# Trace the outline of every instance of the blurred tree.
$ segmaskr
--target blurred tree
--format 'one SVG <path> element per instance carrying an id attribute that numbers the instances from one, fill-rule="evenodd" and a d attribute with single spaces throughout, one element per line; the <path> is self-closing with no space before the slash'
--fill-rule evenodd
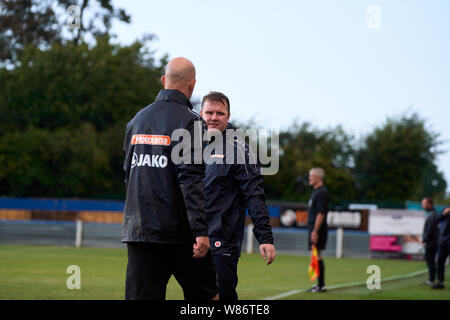
<path id="1" fill-rule="evenodd" d="M 57 4 L 66 11 L 70 6 L 75 5 L 80 8 L 80 16 L 81 28 L 73 30 L 72 38 L 75 45 L 80 44 L 84 37 L 88 34 L 96 38 L 110 34 L 110 30 L 112 26 L 112 21 L 115 19 L 127 23 L 131 23 L 131 18 L 124 9 L 117 9 L 113 7 L 112 0 L 56 0 Z M 64 15 L 63 24 L 67 24 L 67 15 Z"/>
<path id="2" fill-rule="evenodd" d="M 418 192 L 417 193 L 416 199 L 421 199 L 425 197 L 431 196 L 435 198 L 435 200 L 445 200 L 445 192 L 447 187 L 447 183 L 442 172 L 438 171 L 438 169 L 434 163 L 430 163 L 423 171 Z"/>
<path id="3" fill-rule="evenodd" d="M 414 113 L 410 115 L 406 114 L 399 119 L 388 118 L 385 124 L 377 128 L 364 139 L 363 146 L 357 151 L 355 159 L 355 174 L 358 182 L 360 199 L 367 201 L 386 200 L 396 202 L 408 200 L 415 200 L 422 195 L 432 196 L 445 191 L 446 183 L 442 173 L 438 172 L 434 163 L 438 153 L 437 148 L 439 144 L 437 134 L 426 128 L 426 122 Z"/>
<path id="4" fill-rule="evenodd" d="M 42 49 L 47 48 L 53 44 L 72 40 L 75 45 L 81 44 L 84 37 L 89 35 L 95 38 L 109 34 L 112 22 L 115 19 L 127 23 L 131 21 L 130 16 L 122 9 L 115 9 L 111 0 L 9 0 L 0 0 L 0 62 L 15 65 L 19 60 L 21 55 L 27 46 L 32 45 Z M 67 11 L 70 5 L 77 5 L 80 9 L 80 28 L 72 30 L 68 28 L 67 23 L 72 17 Z"/>
<path id="5" fill-rule="evenodd" d="M 64 45 L 54 44 L 50 50 L 42 51 L 35 47 L 31 47 L 25 51 L 20 66 L 12 70 L 0 69 L 0 79 L 4 83 L 0 90 L 0 134 L 11 131 L 23 130 L 29 126 L 51 129 L 88 122 L 92 123 L 98 131 L 103 131 L 118 122 L 124 123 L 138 108 L 152 101 L 161 85 L 160 78 L 164 68 L 157 66 L 153 58 L 143 58 L 147 51 L 140 41 L 126 47 L 110 44 L 108 36 L 98 39 L 98 44 L 91 48 L 86 43 L 76 47 L 70 43 Z"/>
<path id="6" fill-rule="evenodd" d="M 0 0 L 0 61 L 5 62 L 12 62 L 16 61 L 19 53 L 23 51 L 26 46 L 31 44 L 44 46 L 54 42 L 62 41 L 59 33 L 58 22 L 55 13 L 49 1 L 15 0 Z"/>
<path id="7" fill-rule="evenodd" d="M 140 42 L 125 46 L 111 44 L 108 35 L 97 39 L 95 47 L 84 44 L 76 46 L 71 42 L 64 44 L 54 44 L 47 50 L 41 50 L 33 46 L 26 48 L 17 67 L 11 70 L 0 68 L 0 163 L 2 169 L 0 175 L 0 194 L 11 196 L 41 196 L 111 198 L 122 198 L 124 194 L 123 158 L 122 147 L 126 123 L 135 115 L 138 110 L 152 102 L 161 88 L 160 80 L 167 57 L 156 63 L 149 48 Z"/>
<path id="8" fill-rule="evenodd" d="M 98 136 L 94 127 L 87 122 L 78 127 L 60 129 L 52 131 L 30 127 L 27 131 L 8 133 L 0 139 L 0 162 L 3 169 L 0 176 L 1 194 L 20 196 L 46 196 L 59 197 L 70 196 L 91 197 L 98 190 L 106 190 L 110 187 L 111 181 L 108 176 L 112 172 L 107 154 L 98 142 Z"/>

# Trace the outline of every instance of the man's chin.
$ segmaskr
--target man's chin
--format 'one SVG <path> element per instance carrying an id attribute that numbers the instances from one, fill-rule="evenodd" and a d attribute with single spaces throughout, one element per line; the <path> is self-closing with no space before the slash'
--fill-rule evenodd
<path id="1" fill-rule="evenodd" d="M 212 127 L 208 127 L 208 132 L 211 132 L 213 134 L 221 133 L 221 132 L 218 127 L 214 127 L 210 126 Z"/>
<path id="2" fill-rule="evenodd" d="M 218 128 L 214 127 L 208 127 L 207 133 L 208 141 L 210 141 L 212 136 L 214 136 L 221 135 L 222 133 Z"/>

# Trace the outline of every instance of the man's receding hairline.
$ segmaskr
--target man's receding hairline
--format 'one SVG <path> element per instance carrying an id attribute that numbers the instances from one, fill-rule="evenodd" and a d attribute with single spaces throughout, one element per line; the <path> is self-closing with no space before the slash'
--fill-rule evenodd
<path id="1" fill-rule="evenodd" d="M 219 102 L 223 104 L 224 106 L 228 108 L 228 104 L 227 104 L 226 100 L 222 99 L 223 100 L 217 100 L 207 97 L 209 98 L 205 98 L 204 103 L 203 101 L 202 108 L 203 106 L 206 102 L 215 103 Z"/>

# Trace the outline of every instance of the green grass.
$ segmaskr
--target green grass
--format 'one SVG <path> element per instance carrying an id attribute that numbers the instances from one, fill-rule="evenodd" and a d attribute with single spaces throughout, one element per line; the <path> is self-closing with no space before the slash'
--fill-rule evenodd
<path id="1" fill-rule="evenodd" d="M 58 300 L 63 299 L 123 299 L 127 258 L 125 249 L 76 248 L 70 247 L 0 245 L 0 299 L 54 299 Z M 238 267 L 239 284 L 237 289 L 240 299 L 261 299 L 293 290 L 306 289 L 311 286 L 307 273 L 309 257 L 280 254 L 272 265 L 267 266 L 258 254 L 242 255 Z M 300 293 L 283 298 L 286 299 L 450 299 L 450 281 L 446 280 L 446 289 L 435 291 L 421 284 L 426 278 L 425 274 L 411 278 L 381 283 L 381 290 L 370 290 L 363 286 L 330 290 L 329 292 L 320 294 Z M 325 258 L 326 276 L 327 286 L 360 281 L 365 282 L 370 275 L 365 273 L 368 265 L 379 265 L 382 278 L 411 273 L 425 268 L 425 262 L 419 261 L 357 259 L 345 258 L 341 259 Z M 66 288 L 66 281 L 69 276 L 66 272 L 68 265 L 78 265 L 81 269 L 81 290 L 70 290 Z M 183 299 L 182 290 L 172 276 L 168 284 L 167 299 Z"/>

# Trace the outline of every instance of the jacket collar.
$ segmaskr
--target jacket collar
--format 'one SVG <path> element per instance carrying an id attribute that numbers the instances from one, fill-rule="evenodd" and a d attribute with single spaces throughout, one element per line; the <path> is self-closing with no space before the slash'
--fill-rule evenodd
<path id="1" fill-rule="evenodd" d="M 224 146 L 225 145 L 227 141 L 226 130 L 228 129 L 232 129 L 236 130 L 236 127 L 229 122 L 228 122 L 227 126 L 225 130 L 221 132 L 223 141 Z M 207 144 L 212 143 L 210 142 L 214 140 L 212 140 Z M 215 139 L 213 135 L 212 139 Z M 236 138 L 232 139 L 235 140 L 236 140 Z"/>
<path id="2" fill-rule="evenodd" d="M 162 89 L 158 94 L 156 98 L 156 100 L 169 101 L 178 103 L 182 104 L 186 106 L 190 109 L 193 109 L 193 106 L 187 97 L 181 91 L 177 90 L 167 89 Z"/>
<path id="3" fill-rule="evenodd" d="M 222 132 L 223 137 L 224 136 L 226 135 L 226 131 L 227 129 L 231 129 L 236 130 L 237 128 L 229 122 L 228 121 L 226 129 Z"/>

